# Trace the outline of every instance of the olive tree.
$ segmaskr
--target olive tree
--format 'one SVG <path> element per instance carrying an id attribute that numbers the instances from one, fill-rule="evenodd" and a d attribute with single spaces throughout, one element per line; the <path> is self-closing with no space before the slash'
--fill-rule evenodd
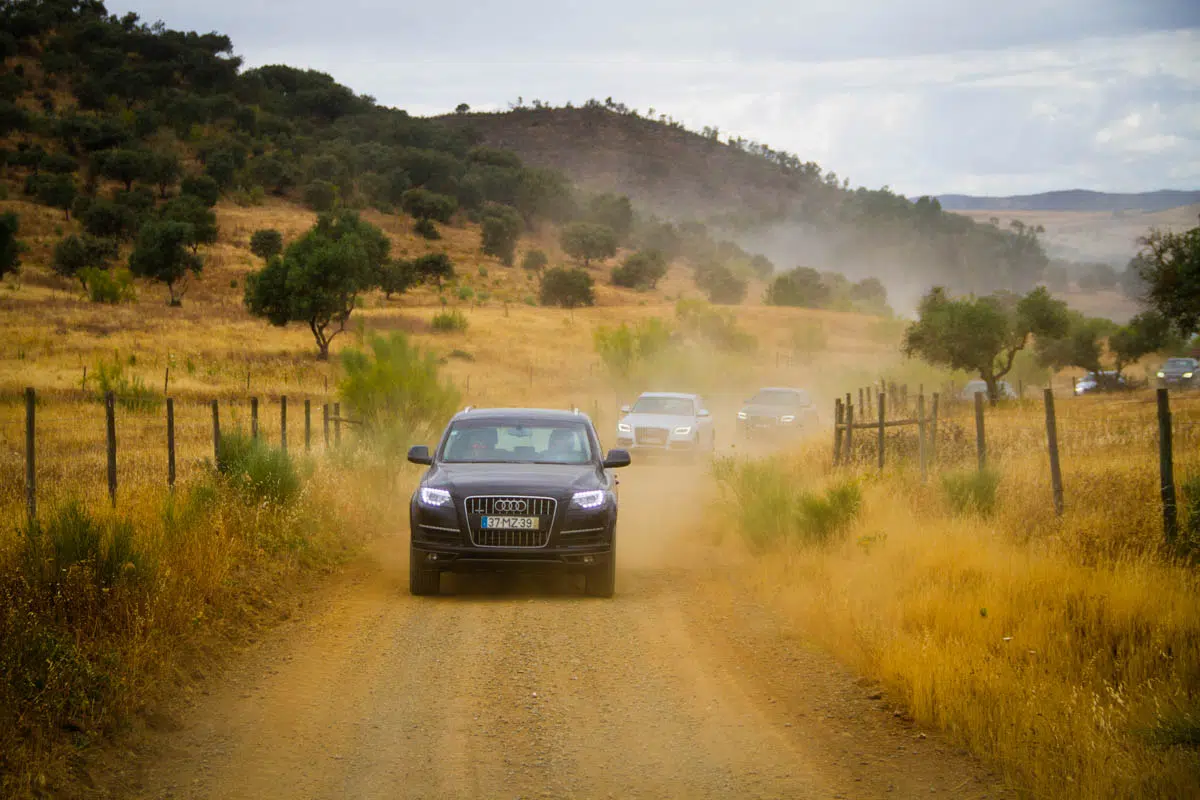
<path id="1" fill-rule="evenodd" d="M 1145 300 L 1175 326 L 1182 335 L 1189 335 L 1200 329 L 1200 226 L 1180 233 L 1153 230 L 1138 242 L 1143 246 L 1139 256 L 1131 264 L 1145 285 Z"/>
<path id="2" fill-rule="evenodd" d="M 1053 298 L 1043 286 L 1019 298 L 1006 292 L 980 297 L 951 298 L 942 287 L 934 287 L 920 302 L 917 321 L 909 325 L 905 333 L 903 349 L 907 356 L 918 356 L 931 363 L 973 372 L 986 382 L 990 403 L 998 401 L 1000 380 L 1011 371 L 1016 355 L 1027 346 L 1032 336 L 1047 340 L 1061 339 L 1068 333 L 1069 321 L 1066 304 Z"/>
<path id="3" fill-rule="evenodd" d="M 259 229 L 252 234 L 249 245 L 252 253 L 266 261 L 281 253 L 283 249 L 282 234 L 276 229 Z"/>
<path id="4" fill-rule="evenodd" d="M 356 213 L 344 210 L 321 215 L 315 225 L 286 249 L 282 255 L 273 257 L 262 270 L 250 274 L 246 280 L 244 302 L 249 312 L 281 327 L 293 322 L 307 323 L 317 344 L 319 360 L 328 360 L 330 342 L 344 330 L 360 294 L 378 285 L 380 270 L 388 256 L 390 242 L 379 228 L 360 219 Z"/>
<path id="5" fill-rule="evenodd" d="M 167 286 L 169 294 L 169 306 L 180 306 L 191 276 L 200 274 L 203 268 L 203 259 L 192 250 L 196 231 L 190 223 L 167 219 L 146 222 L 140 229 L 128 261 L 130 272 L 135 276 L 159 281 Z"/>
<path id="6" fill-rule="evenodd" d="M 489 203 L 484 208 L 481 224 L 482 249 L 484 253 L 499 258 L 506 266 L 511 266 L 514 261 L 516 244 L 522 228 L 522 220 L 520 215 L 515 209 L 501 204 Z"/>
<path id="7" fill-rule="evenodd" d="M 576 222 L 564 226 L 560 233 L 560 244 L 565 252 L 572 257 L 582 262 L 584 268 L 588 267 L 593 259 L 601 260 L 615 255 L 617 248 L 617 237 L 614 231 L 606 225 L 584 222 Z"/>
<path id="8" fill-rule="evenodd" d="M 63 277 L 79 280 L 83 291 L 88 292 L 87 276 L 90 269 L 106 269 L 117 256 L 118 250 L 116 242 L 110 239 L 97 238 L 87 234 L 80 235 L 70 234 L 59 240 L 53 251 L 51 266 L 54 272 Z"/>
<path id="9" fill-rule="evenodd" d="M 540 289 L 540 300 L 543 305 L 553 305 L 569 308 L 581 306 L 589 306 L 594 304 L 593 279 L 584 269 L 568 269 L 559 267 L 547 270 L 542 275 Z"/>

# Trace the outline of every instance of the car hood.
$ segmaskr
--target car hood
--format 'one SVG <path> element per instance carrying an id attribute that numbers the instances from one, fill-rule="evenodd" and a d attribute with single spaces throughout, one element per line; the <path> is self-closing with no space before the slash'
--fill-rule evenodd
<path id="1" fill-rule="evenodd" d="M 1162 368 L 1159 371 L 1168 376 L 1179 377 L 1187 373 L 1200 370 L 1200 367 L 1173 367 L 1169 368 Z"/>
<path id="2" fill-rule="evenodd" d="M 424 481 L 424 485 L 447 489 L 461 497 L 479 494 L 539 494 L 556 497 L 583 490 L 599 488 L 600 484 L 597 468 L 594 464 L 578 465 L 544 464 L 443 464 L 433 469 Z"/>
<path id="3" fill-rule="evenodd" d="M 633 413 L 622 417 L 621 422 L 637 427 L 656 427 L 673 429 L 678 426 L 690 426 L 695 424 L 695 420 L 692 416 Z"/>
<path id="4" fill-rule="evenodd" d="M 740 409 L 749 416 L 754 416 L 777 417 L 785 415 L 798 415 L 803 409 L 797 406 L 770 405 L 762 404 L 747 404 Z"/>

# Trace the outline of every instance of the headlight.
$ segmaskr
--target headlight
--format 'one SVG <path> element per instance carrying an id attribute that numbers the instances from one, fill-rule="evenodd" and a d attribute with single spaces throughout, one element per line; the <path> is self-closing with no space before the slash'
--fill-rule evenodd
<path id="1" fill-rule="evenodd" d="M 572 506 L 579 509 L 588 510 L 599 508 L 606 502 L 606 492 L 603 490 L 591 490 L 593 491 L 576 492 L 572 498 Z"/>
<path id="2" fill-rule="evenodd" d="M 1193 373 L 1191 372 L 1186 372 L 1188 373 L 1184 373 L 1182 377 L 1186 379 L 1189 379 L 1193 377 Z"/>
<path id="3" fill-rule="evenodd" d="M 739 411 L 737 414 L 737 418 L 740 420 L 745 420 L 749 417 L 745 411 Z"/>
<path id="4" fill-rule="evenodd" d="M 692 429 L 690 426 L 682 426 L 678 427 L 673 430 L 674 435 L 689 435 Z"/>
<path id="5" fill-rule="evenodd" d="M 1160 372 L 1157 372 L 1157 377 L 1160 378 L 1164 378 L 1166 374 L 1162 371 L 1158 371 Z"/>
<path id="6" fill-rule="evenodd" d="M 796 418 L 794 415 L 785 415 L 780 417 L 780 422 L 785 424 L 794 422 Z"/>
<path id="7" fill-rule="evenodd" d="M 441 507 L 450 504 L 451 500 L 450 493 L 445 490 L 426 487 L 420 488 L 420 501 L 425 505 L 431 507 Z"/>
<path id="8" fill-rule="evenodd" d="M 618 433 L 631 433 L 632 429 L 631 425 L 627 423 L 618 423 L 617 427 Z"/>

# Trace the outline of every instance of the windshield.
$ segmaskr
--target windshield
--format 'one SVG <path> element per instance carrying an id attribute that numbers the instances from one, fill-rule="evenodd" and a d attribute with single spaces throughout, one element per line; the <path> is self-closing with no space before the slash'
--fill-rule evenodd
<path id="1" fill-rule="evenodd" d="M 775 406 L 798 406 L 809 405 L 809 399 L 806 393 L 800 391 L 782 390 L 760 390 L 750 400 L 751 404 Z"/>
<path id="2" fill-rule="evenodd" d="M 447 436 L 441 452 L 441 461 L 448 463 L 517 463 L 586 464 L 593 460 L 593 450 L 586 426 L 582 423 L 564 422 L 500 422 L 480 420 L 454 424 Z"/>
<path id="3" fill-rule="evenodd" d="M 1196 363 L 1194 360 L 1186 358 L 1169 358 L 1165 364 L 1166 368 L 1175 369 L 1185 369 L 1193 367 Z"/>
<path id="4" fill-rule="evenodd" d="M 678 416 L 692 416 L 694 412 L 693 400 L 686 398 L 679 398 L 655 396 L 641 396 L 632 408 L 633 413 L 656 414 Z"/>

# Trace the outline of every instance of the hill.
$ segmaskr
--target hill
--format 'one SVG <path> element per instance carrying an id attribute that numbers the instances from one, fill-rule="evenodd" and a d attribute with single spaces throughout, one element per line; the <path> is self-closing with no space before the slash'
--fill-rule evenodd
<path id="1" fill-rule="evenodd" d="M 1029 195 L 1001 197 L 975 196 L 955 194 L 938 195 L 937 198 L 945 209 L 955 211 L 1001 210 L 1022 211 L 1126 212 L 1152 213 L 1200 203 L 1200 191 L 1163 190 L 1130 194 L 1114 194 L 1083 190 L 1065 190 Z"/>

